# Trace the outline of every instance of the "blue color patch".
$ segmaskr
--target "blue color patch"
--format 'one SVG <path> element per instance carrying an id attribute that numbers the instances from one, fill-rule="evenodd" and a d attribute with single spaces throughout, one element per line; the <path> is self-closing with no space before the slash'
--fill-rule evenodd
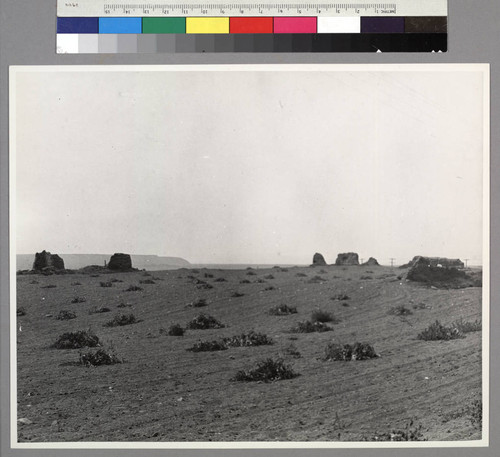
<path id="1" fill-rule="evenodd" d="M 57 17 L 57 34 L 71 33 L 86 34 L 84 33 L 93 34 L 97 34 L 99 30 L 99 19 L 96 17 Z"/>
<path id="2" fill-rule="evenodd" d="M 101 34 L 105 33 L 122 34 L 142 34 L 142 18 L 99 18 L 99 33 Z"/>

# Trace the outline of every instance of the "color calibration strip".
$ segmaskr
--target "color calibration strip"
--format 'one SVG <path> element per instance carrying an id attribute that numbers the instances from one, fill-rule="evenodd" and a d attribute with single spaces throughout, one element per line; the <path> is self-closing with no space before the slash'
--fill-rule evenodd
<path id="1" fill-rule="evenodd" d="M 447 17 L 412 17 L 222 17 L 165 17 L 129 18 L 59 17 L 57 21 L 57 53 L 168 53 L 202 52 L 445 52 L 447 48 Z"/>

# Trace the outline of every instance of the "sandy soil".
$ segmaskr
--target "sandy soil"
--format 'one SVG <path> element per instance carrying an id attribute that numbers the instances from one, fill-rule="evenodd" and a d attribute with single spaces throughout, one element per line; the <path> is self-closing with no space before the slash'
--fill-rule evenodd
<path id="1" fill-rule="evenodd" d="M 17 317 L 18 391 L 18 418 L 28 418 L 31 424 L 18 424 L 19 441 L 291 441 L 366 440 L 395 429 L 403 429 L 413 419 L 413 428 L 420 426 L 425 440 L 480 440 L 482 430 L 472 423 L 465 409 L 481 396 L 481 332 L 468 333 L 465 338 L 448 341 L 421 341 L 416 338 L 419 332 L 437 319 L 447 325 L 460 318 L 470 321 L 481 319 L 481 289 L 436 290 L 396 279 L 401 270 L 384 267 L 333 267 L 252 270 L 189 270 L 150 272 L 120 273 L 96 277 L 80 274 L 53 276 L 32 275 L 18 276 L 18 307 L 25 307 L 26 315 Z M 79 350 L 58 350 L 50 347 L 61 333 L 90 328 L 126 362 L 121 364 L 88 368 L 74 364 L 79 360 Z M 238 370 L 253 368 L 262 358 L 282 356 L 300 376 L 272 383 L 238 382 L 230 380 Z M 254 329 L 274 339 L 274 345 L 195 353 L 186 350 L 196 342 L 234 335 Z M 336 362 L 322 360 L 327 343 L 331 341 L 344 343 L 371 342 L 381 357 L 364 361 Z M 312 311 L 319 308 L 333 313 L 341 320 L 331 332 L 298 334 L 288 332 L 297 322 L 309 319 Z M 162 331 L 177 322 L 183 326 L 200 312 L 212 315 L 227 326 L 221 329 L 187 330 L 183 337 L 169 336 Z M 142 322 L 126 326 L 109 328 L 102 325 L 119 312 L 132 313 Z M 298 313 L 286 316 L 269 316 L 268 309 L 281 303 L 297 307 Z M 402 304 L 413 311 L 409 316 L 390 315 L 389 309 Z M 141 284 L 142 291 L 124 292 L 128 286 L 153 277 L 156 284 Z M 73 311 L 78 316 L 70 321 L 54 319 L 61 309 Z M 186 306 L 198 298 L 206 298 L 209 304 L 202 309 Z M 212 284 L 213 289 L 199 289 L 190 275 Z M 100 282 L 114 278 L 123 280 L 108 288 L 100 287 Z M 89 314 L 91 307 L 110 307 L 109 313 Z M 302 355 L 298 359 L 286 352 L 292 343 Z M 330 299 L 341 292 L 351 297 L 346 302 Z M 316 274 L 325 279 L 317 283 L 307 282 Z M 82 303 L 70 303 L 76 296 L 87 299 Z M 245 294 L 240 298 L 231 297 L 235 291 Z M 254 282 L 271 274 L 275 278 Z"/>

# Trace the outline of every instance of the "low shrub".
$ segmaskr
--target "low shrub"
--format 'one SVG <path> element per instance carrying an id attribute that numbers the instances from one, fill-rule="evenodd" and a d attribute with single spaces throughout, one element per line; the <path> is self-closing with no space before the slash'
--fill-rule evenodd
<path id="1" fill-rule="evenodd" d="M 254 271 L 250 270 L 245 274 L 250 275 L 256 275 L 256 273 Z"/>
<path id="2" fill-rule="evenodd" d="M 291 343 L 283 349 L 283 353 L 288 356 L 296 358 L 298 358 L 302 357 L 300 352 L 299 352 L 297 347 L 292 343 Z"/>
<path id="3" fill-rule="evenodd" d="M 300 272 L 295 275 L 298 277 L 307 277 L 307 274 L 303 273 L 300 273 Z"/>
<path id="4" fill-rule="evenodd" d="M 350 298 L 348 295 L 341 293 L 331 297 L 331 300 L 338 301 L 342 301 L 349 300 Z"/>
<path id="5" fill-rule="evenodd" d="M 288 272 L 288 269 L 286 268 L 280 268 L 280 270 L 278 271 L 283 272 Z"/>
<path id="6" fill-rule="evenodd" d="M 142 276 L 147 277 L 153 276 L 148 272 L 144 272 Z"/>
<path id="7" fill-rule="evenodd" d="M 18 316 L 25 316 L 27 314 L 25 308 L 23 307 L 19 307 L 18 309 L 17 307 L 16 314 Z"/>
<path id="8" fill-rule="evenodd" d="M 207 300 L 202 298 L 200 299 L 198 299 L 192 302 L 191 302 L 190 306 L 195 307 L 204 307 L 208 305 Z"/>
<path id="9" fill-rule="evenodd" d="M 264 279 L 269 280 L 275 279 L 275 277 L 271 274 L 264 276 Z"/>
<path id="10" fill-rule="evenodd" d="M 244 296 L 246 294 L 239 292 L 234 292 L 232 295 L 233 298 L 236 298 Z"/>
<path id="11" fill-rule="evenodd" d="M 74 332 L 68 332 L 60 335 L 52 346 L 57 349 L 74 349 L 88 347 L 96 347 L 100 346 L 100 342 L 98 337 L 94 334 L 90 330 L 82 330 Z"/>
<path id="12" fill-rule="evenodd" d="M 270 345 L 274 344 L 273 340 L 266 335 L 261 333 L 251 331 L 248 333 L 242 333 L 242 334 L 226 338 L 222 340 L 226 347 L 244 347 L 266 345 Z"/>
<path id="13" fill-rule="evenodd" d="M 50 285 L 42 286 L 40 287 L 43 288 L 48 288 L 46 289 L 51 288 L 56 288 L 57 286 L 58 285 L 48 284 Z"/>
<path id="14" fill-rule="evenodd" d="M 399 306 L 392 307 L 389 309 L 388 314 L 393 315 L 401 316 L 405 316 L 413 314 L 413 312 L 408 308 L 407 308 L 403 305 L 397 305 Z"/>
<path id="15" fill-rule="evenodd" d="M 435 340 L 449 340 L 456 339 L 464 337 L 463 333 L 457 328 L 452 326 L 447 327 L 442 324 L 437 320 L 427 328 L 417 335 L 417 339 L 428 341 Z"/>
<path id="16" fill-rule="evenodd" d="M 267 281 L 263 279 L 259 278 L 255 280 L 254 283 L 266 283 Z"/>
<path id="17" fill-rule="evenodd" d="M 315 276 L 309 279 L 308 282 L 309 283 L 321 283 L 326 281 L 326 279 L 318 275 L 315 275 Z"/>
<path id="18" fill-rule="evenodd" d="M 61 310 L 57 316 L 56 315 L 56 319 L 61 320 L 68 320 L 73 319 L 77 317 L 75 313 L 67 310 Z"/>
<path id="19" fill-rule="evenodd" d="M 70 285 L 75 286 L 80 286 L 83 285 L 79 282 L 74 282 Z"/>
<path id="20" fill-rule="evenodd" d="M 144 280 L 140 280 L 139 283 L 142 284 L 155 284 L 157 283 L 153 280 L 151 279 L 148 279 Z"/>
<path id="21" fill-rule="evenodd" d="M 181 324 L 174 324 L 169 327 L 168 334 L 170 336 L 183 336 L 185 332 L 185 330 L 179 325 Z"/>
<path id="22" fill-rule="evenodd" d="M 422 429 L 422 425 L 414 426 L 412 420 L 406 425 L 405 429 L 393 430 L 390 432 L 379 433 L 374 435 L 369 438 L 362 439 L 365 441 L 426 441 L 423 436 Z"/>
<path id="23" fill-rule="evenodd" d="M 207 278 L 213 278 L 214 275 L 209 273 L 204 273 L 204 277 Z"/>
<path id="24" fill-rule="evenodd" d="M 429 306 L 422 302 L 421 302 L 417 304 L 413 304 L 412 307 L 414 310 L 421 309 L 427 309 L 428 307 Z"/>
<path id="25" fill-rule="evenodd" d="M 86 302 L 86 298 L 82 297 L 75 297 L 71 300 L 71 304 L 72 302 L 73 304 Z"/>
<path id="26" fill-rule="evenodd" d="M 363 275 L 359 278 L 362 280 L 369 280 L 373 279 L 372 276 L 367 275 Z"/>
<path id="27" fill-rule="evenodd" d="M 199 289 L 206 289 L 204 290 L 212 289 L 213 287 L 212 285 L 207 283 L 202 283 L 204 284 L 200 284 L 196 286 L 198 290 Z"/>
<path id="28" fill-rule="evenodd" d="M 123 280 L 115 278 L 112 278 L 110 281 L 110 282 L 115 283 L 122 283 L 123 281 Z"/>
<path id="29" fill-rule="evenodd" d="M 88 310 L 90 315 L 99 313 L 103 313 L 110 312 L 111 310 L 110 308 L 106 307 L 94 307 Z"/>
<path id="30" fill-rule="evenodd" d="M 321 310 L 317 310 L 313 311 L 311 315 L 311 321 L 314 322 L 319 322 L 323 323 L 328 322 L 337 323 L 341 321 L 331 313 L 326 311 Z"/>
<path id="31" fill-rule="evenodd" d="M 80 353 L 79 360 L 81 364 L 89 367 L 91 366 L 110 365 L 114 364 L 123 363 L 123 360 L 118 357 L 113 349 L 107 349 L 101 348 L 96 351 L 89 351 L 85 353 Z"/>
<path id="32" fill-rule="evenodd" d="M 102 281 L 100 283 L 100 287 L 103 287 L 108 288 L 113 286 L 113 283 L 109 281 L 106 282 Z"/>
<path id="33" fill-rule="evenodd" d="M 116 306 L 119 308 L 131 307 L 133 305 L 123 303 L 122 301 L 119 305 Z"/>
<path id="34" fill-rule="evenodd" d="M 33 280 L 29 282 L 31 283 L 29 284 L 39 284 L 39 281 L 35 280 Z M 74 283 L 71 285 L 82 285 L 79 283 Z"/>
<path id="35" fill-rule="evenodd" d="M 225 278 L 221 277 L 217 278 L 213 281 L 216 282 L 227 282 L 227 280 Z"/>
<path id="36" fill-rule="evenodd" d="M 249 370 L 242 370 L 238 371 L 232 380 L 237 381 L 252 382 L 250 381 L 272 382 L 282 380 L 291 379 L 298 376 L 289 365 L 286 365 L 282 359 L 273 360 L 271 357 L 258 363 L 256 368 Z"/>
<path id="37" fill-rule="evenodd" d="M 223 328 L 226 326 L 220 322 L 214 317 L 209 315 L 200 314 L 193 319 L 185 326 L 189 329 L 214 329 Z"/>
<path id="38" fill-rule="evenodd" d="M 240 281 L 240 284 L 250 284 L 251 282 L 250 280 L 244 279 Z"/>
<path id="39" fill-rule="evenodd" d="M 481 320 L 476 320 L 473 322 L 468 322 L 463 320 L 463 318 L 460 318 L 460 319 L 456 321 L 451 324 L 451 327 L 455 328 L 461 333 L 466 333 L 480 331 L 482 330 L 482 324 Z"/>
<path id="40" fill-rule="evenodd" d="M 333 328 L 321 322 L 303 321 L 305 322 L 300 322 L 294 327 L 291 330 L 292 333 L 306 333 L 321 332 L 332 331 Z"/>
<path id="41" fill-rule="evenodd" d="M 273 286 L 269 286 L 267 287 L 263 290 L 268 291 L 275 290 L 275 287 Z"/>
<path id="42" fill-rule="evenodd" d="M 140 291 L 144 290 L 140 287 L 135 285 L 131 285 L 126 289 L 124 290 L 127 292 L 136 291 Z"/>
<path id="43" fill-rule="evenodd" d="M 213 340 L 215 341 L 200 341 L 196 343 L 190 348 L 186 349 L 189 351 L 196 352 L 202 352 L 215 351 L 226 350 L 228 347 L 222 342 L 224 341 L 219 341 Z"/>
<path id="44" fill-rule="evenodd" d="M 464 412 L 469 416 L 469 419 L 473 426 L 480 428 L 482 428 L 482 400 L 474 400 L 471 404 L 464 408 Z"/>
<path id="45" fill-rule="evenodd" d="M 268 313 L 271 315 L 275 315 L 277 316 L 293 314 L 297 313 L 297 311 L 296 307 L 292 307 L 285 304 L 282 304 L 277 306 L 270 309 Z"/>
<path id="46" fill-rule="evenodd" d="M 371 344 L 357 342 L 353 344 L 347 344 L 329 343 L 325 350 L 324 360 L 343 361 L 365 360 L 373 358 L 379 357 Z"/>
<path id="47" fill-rule="evenodd" d="M 118 314 L 113 317 L 114 318 L 103 325 L 107 327 L 112 327 L 130 325 L 138 322 L 138 321 L 133 313 L 129 314 Z"/>

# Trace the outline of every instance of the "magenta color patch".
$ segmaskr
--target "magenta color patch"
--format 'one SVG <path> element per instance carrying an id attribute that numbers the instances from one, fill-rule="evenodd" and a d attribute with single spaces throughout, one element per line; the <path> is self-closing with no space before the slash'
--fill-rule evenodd
<path id="1" fill-rule="evenodd" d="M 317 33 L 317 17 L 274 17 L 274 33 Z"/>

